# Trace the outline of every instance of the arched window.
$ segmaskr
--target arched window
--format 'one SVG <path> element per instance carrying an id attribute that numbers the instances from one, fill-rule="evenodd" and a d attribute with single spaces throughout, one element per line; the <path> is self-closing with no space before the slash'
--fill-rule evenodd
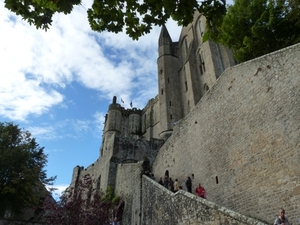
<path id="1" fill-rule="evenodd" d="M 206 93 L 209 89 L 209 87 L 205 82 L 204 86 L 204 90 Z"/>
<path id="2" fill-rule="evenodd" d="M 198 23 L 199 25 L 199 29 L 201 37 L 203 36 L 204 32 L 203 24 L 201 20 L 200 18 Z"/>
<path id="3" fill-rule="evenodd" d="M 188 52 L 188 48 L 189 49 L 187 37 L 185 37 L 184 41 L 185 45 L 185 49 L 187 53 Z"/>
<path id="4" fill-rule="evenodd" d="M 165 177 L 169 177 L 169 171 L 167 169 L 165 172 Z"/>
<path id="5" fill-rule="evenodd" d="M 180 39 L 180 52 L 179 50 L 180 56 L 179 54 L 181 64 L 184 65 L 187 59 L 188 59 L 189 51 L 189 45 L 188 36 L 185 36 Z"/>

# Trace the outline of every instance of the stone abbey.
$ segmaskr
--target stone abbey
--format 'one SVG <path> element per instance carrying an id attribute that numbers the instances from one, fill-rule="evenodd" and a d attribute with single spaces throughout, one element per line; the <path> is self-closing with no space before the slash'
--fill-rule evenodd
<path id="1" fill-rule="evenodd" d="M 206 23 L 205 18 L 196 12 L 193 23 L 183 28 L 178 42 L 172 41 L 166 27 L 162 27 L 158 43 L 157 73 L 158 77 L 158 95 L 149 101 L 143 109 L 124 109 L 114 96 L 106 117 L 99 158 L 87 168 L 76 166 L 73 172 L 71 186 L 76 187 L 76 182 L 88 173 L 96 180 L 94 189 L 105 191 L 109 185 L 114 188 L 116 193 L 125 199 L 124 224 L 216 224 L 203 222 L 204 215 L 184 211 L 188 207 L 178 200 L 183 196 L 189 204 L 208 204 L 212 202 L 242 215 L 270 223 L 274 220 L 278 208 L 284 207 L 289 218 L 295 225 L 300 219 L 300 69 L 298 64 L 300 60 L 300 45 L 296 45 L 238 65 L 233 58 L 230 50 L 211 41 L 203 42 L 202 38 Z M 167 176 L 178 179 L 183 187 L 187 176 L 191 176 L 194 190 L 199 182 L 207 189 L 208 201 L 200 202 L 191 195 L 169 192 L 141 174 L 145 170 L 144 165 L 146 158 L 150 165 L 151 171 L 157 178 Z M 222 224 L 252 224 L 245 222 L 233 222 L 220 216 Z M 182 207 L 179 213 L 176 209 L 176 205 Z M 163 198 L 165 203 L 158 204 Z"/>

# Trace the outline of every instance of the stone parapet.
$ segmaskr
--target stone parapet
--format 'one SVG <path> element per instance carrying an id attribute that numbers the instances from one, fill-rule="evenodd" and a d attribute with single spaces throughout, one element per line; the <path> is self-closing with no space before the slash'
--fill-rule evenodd
<path id="1" fill-rule="evenodd" d="M 223 224 L 246 225 L 266 225 L 267 223 L 258 220 L 254 218 L 248 217 L 236 212 L 201 198 L 191 193 L 181 190 L 176 193 L 171 192 L 159 184 L 155 181 L 144 175 L 142 179 L 142 224 L 145 225 L 157 224 L 172 225 L 182 225 L 186 224 L 193 225 L 216 225 Z"/>

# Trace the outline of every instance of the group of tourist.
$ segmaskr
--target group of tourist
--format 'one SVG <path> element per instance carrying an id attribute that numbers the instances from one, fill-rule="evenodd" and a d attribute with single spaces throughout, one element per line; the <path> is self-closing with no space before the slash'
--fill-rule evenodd
<path id="1" fill-rule="evenodd" d="M 159 180 L 159 181 L 157 182 L 166 188 L 175 193 L 176 192 L 180 190 L 182 190 L 182 186 L 179 185 L 178 179 L 174 179 L 176 180 L 174 182 L 171 177 L 169 177 L 165 176 L 164 182 L 162 178 L 162 176 Z"/>
<path id="2" fill-rule="evenodd" d="M 205 198 L 206 200 L 206 192 L 204 188 L 205 187 L 202 187 L 200 183 L 199 183 L 196 189 L 195 188 L 195 192 L 197 195 L 198 196 L 202 198 Z M 187 191 L 191 193 L 192 193 L 192 181 L 190 177 L 188 175 L 188 177 L 185 183 L 186 185 Z"/>
<path id="3" fill-rule="evenodd" d="M 175 193 L 180 190 L 182 190 L 182 186 L 179 185 L 178 178 L 177 180 L 176 178 L 174 182 L 171 177 L 165 176 L 164 181 L 161 176 L 158 182 L 160 184 L 171 191 Z M 121 225 L 122 223 L 123 209 L 124 211 L 125 202 L 121 199 L 120 198 L 120 202 L 117 208 L 114 212 L 114 221 L 111 223 L 114 225 Z M 274 225 L 290 225 L 288 220 L 285 216 L 285 211 L 282 207 L 279 211 L 279 213 L 278 217 L 274 220 Z M 206 192 L 204 188 L 204 186 L 203 188 L 199 182 L 197 189 L 196 187 L 195 192 L 199 197 L 207 199 L 206 198 Z M 188 192 L 192 193 L 192 181 L 190 177 L 188 177 L 185 183 Z M 150 173 L 148 177 L 151 177 L 154 181 L 155 179 L 154 175 Z"/>
<path id="4" fill-rule="evenodd" d="M 171 191 L 175 193 L 178 191 L 183 189 L 181 185 L 179 185 L 178 179 L 174 179 L 176 180 L 174 182 L 171 177 L 165 176 L 164 181 L 162 177 L 161 176 L 158 182 L 160 184 Z M 202 187 L 200 183 L 199 182 L 197 189 L 196 187 L 195 192 L 199 197 L 206 198 L 206 192 L 204 188 Z M 190 177 L 188 177 L 185 183 L 186 187 L 188 192 L 192 193 L 192 181 Z"/>
<path id="5" fill-rule="evenodd" d="M 165 176 L 164 181 L 161 176 L 158 182 L 160 184 L 171 191 L 175 193 L 180 190 L 182 190 L 182 186 L 179 185 L 178 179 L 174 179 L 176 180 L 174 182 L 171 177 Z M 288 220 L 285 216 L 285 211 L 282 207 L 279 211 L 279 215 L 275 220 L 274 225 L 290 225 Z M 206 198 L 206 192 L 204 188 L 204 186 L 203 188 L 199 182 L 197 189 L 196 187 L 195 192 L 199 197 L 207 199 Z M 188 192 L 192 193 L 192 181 L 190 177 L 187 177 L 185 184 Z M 151 178 L 155 180 L 153 173 Z"/>

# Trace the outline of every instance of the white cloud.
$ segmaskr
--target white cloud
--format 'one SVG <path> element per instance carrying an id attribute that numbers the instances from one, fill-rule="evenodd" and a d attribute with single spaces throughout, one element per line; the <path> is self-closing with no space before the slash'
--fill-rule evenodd
<path id="1" fill-rule="evenodd" d="M 37 80 L 25 80 L 24 76 L 20 74 L 14 74 L 11 76 L 6 77 L 6 76 L 1 74 L 0 77 L 1 80 L 0 85 L 0 115 L 9 118 L 13 120 L 24 120 L 29 114 L 38 115 L 48 111 L 52 106 L 62 102 L 63 96 L 57 91 L 50 88 L 42 88 Z"/>
<path id="2" fill-rule="evenodd" d="M 31 133 L 33 137 L 37 138 L 38 137 L 40 139 L 51 140 L 60 138 L 60 137 L 56 132 L 54 127 L 52 126 L 39 127 L 35 126 L 32 126 L 27 128 L 27 130 Z"/>
<path id="3" fill-rule="evenodd" d="M 75 139 L 79 139 L 83 137 L 87 134 L 91 134 L 97 138 L 101 137 L 103 129 L 105 118 L 105 113 L 101 112 L 96 112 L 93 116 L 92 120 L 67 119 L 59 121 L 54 121 L 50 124 L 51 123 L 44 123 L 39 126 L 28 126 L 26 129 L 33 135 L 31 136 L 40 140 L 55 140 L 68 138 Z"/>
<path id="4" fill-rule="evenodd" d="M 127 105 L 133 99 L 137 101 L 135 105 L 142 107 L 146 100 L 152 97 L 157 93 L 156 72 L 157 45 L 160 28 L 155 27 L 151 33 L 141 37 L 139 41 L 133 41 L 124 33 L 115 34 L 106 32 L 100 33 L 92 32 L 88 24 L 86 13 L 87 8 L 92 1 L 85 2 L 83 6 L 75 7 L 71 15 L 56 15 L 51 28 L 46 32 L 29 25 L 5 9 L 3 0 L 0 0 L 0 21 L 1 33 L 6 35 L 0 35 L 1 66 L 0 71 L 0 116 L 14 120 L 26 120 L 29 115 L 40 115 L 49 111 L 54 105 L 64 104 L 65 98 L 61 93 L 62 89 L 72 82 L 77 82 L 88 88 L 97 90 L 102 98 L 111 99 L 113 95 L 122 96 Z M 143 95 L 143 102 L 139 97 Z M 170 26 L 172 31 L 174 25 Z"/>
<path id="5" fill-rule="evenodd" d="M 76 118 L 76 112 L 72 112 L 68 119 L 58 119 L 57 114 L 62 113 L 54 110 L 63 107 L 68 114 L 68 107 L 78 104 L 77 99 L 70 99 L 65 88 L 76 83 L 87 89 L 97 90 L 97 96 L 110 102 L 113 96 L 117 96 L 119 103 L 121 97 L 125 102 L 124 106 L 128 108 L 131 101 L 134 107 L 140 108 L 144 107 L 147 100 L 154 97 L 157 93 L 157 53 L 160 28 L 155 27 L 151 33 L 141 37 L 139 41 L 133 41 L 124 33 L 115 34 L 106 32 L 100 33 L 92 32 L 87 20 L 86 10 L 91 4 L 92 0 L 84 0 L 81 6 L 75 7 L 71 15 L 56 14 L 51 28 L 46 32 L 29 25 L 20 18 L 9 12 L 4 6 L 4 0 L 0 0 L 0 25 L 1 29 L 0 42 L 0 118 L 16 121 L 26 121 L 26 130 L 30 131 L 33 137 L 43 141 L 62 140 L 68 145 L 68 139 L 77 140 L 87 135 L 92 137 L 101 138 L 106 113 L 100 111 L 88 113 L 93 114 L 92 118 L 87 116 L 82 119 Z M 169 21 L 167 26 L 174 42 L 179 36 L 179 28 Z M 57 185 L 56 199 L 69 185 Z M 60 146 L 51 146 L 51 152 L 60 149 L 67 153 L 68 147 Z M 37 121 L 32 116 L 39 117 Z M 47 117 L 40 117 L 47 113 Z"/>
<path id="6" fill-rule="evenodd" d="M 52 191 L 50 190 L 54 190 L 52 192 L 52 195 L 55 200 L 59 200 L 59 199 L 62 194 L 69 186 L 69 185 L 62 184 L 60 185 L 47 186 L 47 190 Z"/>
<path id="7" fill-rule="evenodd" d="M 95 120 L 94 123 L 95 125 L 96 123 L 96 130 L 94 130 L 96 136 L 97 135 L 99 138 L 103 133 L 104 125 L 106 113 L 100 112 L 96 112 L 93 116 Z"/>

